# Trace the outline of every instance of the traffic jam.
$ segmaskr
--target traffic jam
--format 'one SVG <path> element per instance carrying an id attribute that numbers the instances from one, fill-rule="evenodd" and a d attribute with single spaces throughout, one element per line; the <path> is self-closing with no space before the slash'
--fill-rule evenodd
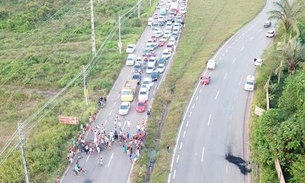
<path id="1" fill-rule="evenodd" d="M 136 48 L 136 44 L 129 44 L 126 49 L 127 55 L 125 66 L 133 68 L 131 77 L 127 79 L 123 85 L 121 92 L 121 104 L 119 108 L 119 115 L 128 115 L 131 106 L 131 102 L 136 101 L 136 106 L 135 110 L 140 113 L 148 111 L 148 102 L 150 90 L 156 81 L 157 82 L 165 71 L 178 43 L 179 38 L 183 28 L 185 26 L 184 21 L 187 10 L 187 0 L 161 0 L 157 6 L 154 14 L 147 21 L 147 25 L 152 31 L 151 35 L 147 40 L 145 48 L 138 50 Z"/>

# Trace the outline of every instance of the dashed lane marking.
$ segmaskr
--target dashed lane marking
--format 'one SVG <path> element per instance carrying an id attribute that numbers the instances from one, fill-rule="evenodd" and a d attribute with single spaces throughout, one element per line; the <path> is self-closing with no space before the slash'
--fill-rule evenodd
<path id="1" fill-rule="evenodd" d="M 209 126 L 211 119 L 211 113 L 209 116 L 208 123 L 207 123 Z"/>
<path id="2" fill-rule="evenodd" d="M 236 60 L 236 58 L 234 58 L 232 62 L 233 65 Z"/>
<path id="3" fill-rule="evenodd" d="M 192 107 L 193 109 L 195 106 L 195 102 Z"/>
<path id="4" fill-rule="evenodd" d="M 187 121 L 186 126 L 187 127 L 189 122 L 190 121 Z"/>
<path id="5" fill-rule="evenodd" d="M 183 143 L 181 141 L 180 148 L 178 149 L 182 149 Z"/>
<path id="6" fill-rule="evenodd" d="M 243 47 L 239 50 L 241 51 L 245 48 Z"/>
<path id="7" fill-rule="evenodd" d="M 180 156 L 178 154 L 176 161 L 177 164 L 179 161 Z"/>
<path id="8" fill-rule="evenodd" d="M 183 135 L 183 139 L 185 137 L 186 131 L 184 131 Z"/>
<path id="9" fill-rule="evenodd" d="M 217 99 L 219 94 L 219 91 L 218 91 L 215 97 L 215 99 Z"/>
<path id="10" fill-rule="evenodd" d="M 107 165 L 107 167 L 109 167 L 113 158 L 114 154 L 113 152 L 112 154 L 109 161 Z"/>
<path id="11" fill-rule="evenodd" d="M 226 73 L 223 79 L 225 80 L 228 74 L 229 73 Z"/>
<path id="12" fill-rule="evenodd" d="M 189 117 L 191 117 L 192 113 L 191 111 L 189 114 Z"/>
<path id="13" fill-rule="evenodd" d="M 202 151 L 201 162 L 203 162 L 204 155 L 205 149 L 205 147 L 203 147 Z"/>

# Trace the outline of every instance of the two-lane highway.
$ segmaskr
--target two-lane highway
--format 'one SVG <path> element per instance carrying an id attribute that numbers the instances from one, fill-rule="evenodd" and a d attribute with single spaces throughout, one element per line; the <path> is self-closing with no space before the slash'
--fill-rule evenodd
<path id="1" fill-rule="evenodd" d="M 172 160 L 171 171 L 168 178 L 168 182 L 175 183 L 201 182 L 206 183 L 241 183 L 248 182 L 247 175 L 249 173 L 246 166 L 248 158 L 248 142 L 247 121 L 252 94 L 251 92 L 244 91 L 244 83 L 247 75 L 255 75 L 255 68 L 253 59 L 262 56 L 264 50 L 270 43 L 272 39 L 266 37 L 266 32 L 270 29 L 264 29 L 263 24 L 267 20 L 268 16 L 266 12 L 270 10 L 272 3 L 268 0 L 265 8 L 260 12 L 256 18 L 245 26 L 227 41 L 219 50 L 213 58 L 217 63 L 216 69 L 212 71 L 205 71 L 203 75 L 211 75 L 211 80 L 210 84 L 205 86 L 198 84 L 192 97 L 184 116 L 179 132 Z"/>

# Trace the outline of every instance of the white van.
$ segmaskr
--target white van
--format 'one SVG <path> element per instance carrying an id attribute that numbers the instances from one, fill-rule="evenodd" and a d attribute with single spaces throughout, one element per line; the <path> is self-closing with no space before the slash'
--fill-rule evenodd
<path id="1" fill-rule="evenodd" d="M 151 27 L 152 27 L 153 22 L 153 18 L 151 17 L 149 18 L 148 19 L 148 24 L 147 25 Z"/>
<path id="2" fill-rule="evenodd" d="M 249 91 L 253 91 L 255 87 L 255 77 L 252 75 L 248 75 L 245 82 L 244 89 L 244 90 Z"/>

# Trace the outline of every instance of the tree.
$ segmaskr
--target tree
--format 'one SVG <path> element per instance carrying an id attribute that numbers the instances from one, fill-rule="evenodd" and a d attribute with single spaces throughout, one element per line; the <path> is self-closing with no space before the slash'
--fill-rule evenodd
<path id="1" fill-rule="evenodd" d="M 269 19 L 275 19 L 281 21 L 283 24 L 285 29 L 285 33 L 288 33 L 291 27 L 293 27 L 298 35 L 299 35 L 299 32 L 297 27 L 296 24 L 295 18 L 298 13 L 300 13 L 301 9 L 301 5 L 296 3 L 295 3 L 291 5 L 290 4 L 288 0 L 279 0 L 281 1 L 277 1 L 273 2 L 275 9 L 268 12 L 270 14 Z"/>

